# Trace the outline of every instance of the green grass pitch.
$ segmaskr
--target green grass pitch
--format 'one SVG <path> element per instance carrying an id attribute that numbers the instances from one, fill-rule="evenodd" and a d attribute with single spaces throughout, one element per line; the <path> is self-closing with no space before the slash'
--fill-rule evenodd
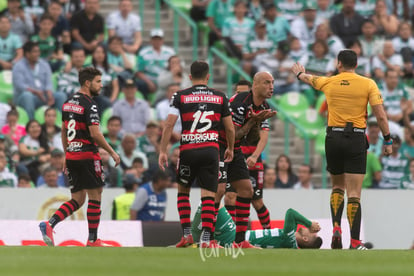
<path id="1" fill-rule="evenodd" d="M 235 258 L 225 254 L 224 249 L 219 249 L 220 256 L 207 258 L 202 262 L 199 249 L 153 248 L 92 248 L 70 247 L 12 247 L 2 246 L 0 250 L 0 275 L 8 276 L 21 275 L 69 275 L 82 276 L 109 275 L 113 276 L 124 275 L 191 275 L 195 276 L 206 275 L 212 276 L 221 275 L 321 275 L 414 275 L 414 251 L 404 250 L 339 251 L 327 250 L 284 250 L 280 249 L 252 250 L 245 250 Z"/>

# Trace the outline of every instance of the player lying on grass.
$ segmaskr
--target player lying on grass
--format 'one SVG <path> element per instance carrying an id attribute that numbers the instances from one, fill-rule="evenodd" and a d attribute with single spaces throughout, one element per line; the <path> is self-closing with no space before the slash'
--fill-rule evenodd
<path id="1" fill-rule="evenodd" d="M 246 232 L 246 239 L 253 245 L 263 248 L 299 248 L 303 249 L 308 248 L 319 249 L 322 244 L 322 239 L 317 234 L 320 230 L 320 226 L 318 222 L 309 220 L 295 210 L 290 208 L 286 212 L 285 217 L 284 228 L 280 229 L 276 228 L 270 229 L 250 230 Z M 221 207 L 218 212 L 215 230 L 215 238 L 220 245 L 223 246 L 230 247 L 234 241 L 236 231 L 235 225 L 230 215 L 224 207 Z M 193 220 L 192 227 L 192 234 L 195 241 L 199 240 L 201 232 L 201 208 L 199 207 Z M 307 228 L 302 227 L 297 230 L 299 223 Z"/>

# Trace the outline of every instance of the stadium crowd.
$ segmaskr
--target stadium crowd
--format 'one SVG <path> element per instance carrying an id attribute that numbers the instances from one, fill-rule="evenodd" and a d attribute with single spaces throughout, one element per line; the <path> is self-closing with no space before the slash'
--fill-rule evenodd
<path id="1" fill-rule="evenodd" d="M 0 103 L 0 187 L 22 187 L 35 188 L 68 187 L 68 179 L 62 171 L 64 164 L 64 154 L 60 139 L 61 109 L 63 102 L 79 89 L 78 71 L 85 66 L 94 66 L 103 73 L 101 95 L 95 98 L 101 117 L 102 129 L 108 142 L 121 156 L 121 165 L 116 169 L 110 157 L 103 149 L 100 153 L 105 170 L 106 187 L 140 186 L 150 181 L 156 170 L 162 129 L 168 113 L 170 99 L 175 91 L 191 85 L 181 57 L 170 47 L 164 44 L 164 30 L 152 28 L 148 45 L 143 44 L 141 20 L 130 0 L 119 0 L 119 8 L 104 18 L 99 14 L 99 0 L 70 0 L 31 1 L 9 0 L 0 15 L 0 74 L 11 73 L 14 92 L 10 101 Z M 375 80 L 381 89 L 388 118 L 392 122 L 393 146 L 394 154 L 388 157 L 381 156 L 382 139 L 375 119 L 369 118 L 367 134 L 370 143 L 364 188 L 414 188 L 414 128 L 410 122 L 413 117 L 412 96 L 414 89 L 413 70 L 414 39 L 412 32 L 414 1 L 406 0 L 396 1 L 350 0 L 336 1 L 322 0 L 306 1 L 298 0 L 252 1 L 228 0 L 194 0 L 190 15 L 196 21 L 206 21 L 209 27 L 209 45 L 221 45 L 228 55 L 240 61 L 240 66 L 249 74 L 253 75 L 259 71 L 270 71 L 275 79 L 274 97 L 278 97 L 291 91 L 300 91 L 313 107 L 322 93 L 300 83 L 290 71 L 292 64 L 298 61 L 312 74 L 328 76 L 335 73 L 335 58 L 340 49 L 351 48 L 359 55 L 357 72 Z M 289 156 L 281 154 L 275 164 L 267 164 L 264 173 L 264 188 L 313 189 L 316 185 L 312 181 L 313 167 L 302 164 L 295 175 Z M 177 121 L 171 140 L 168 172 L 172 178 L 167 187 L 176 187 L 175 170 L 179 155 L 178 144 L 182 125 Z"/>

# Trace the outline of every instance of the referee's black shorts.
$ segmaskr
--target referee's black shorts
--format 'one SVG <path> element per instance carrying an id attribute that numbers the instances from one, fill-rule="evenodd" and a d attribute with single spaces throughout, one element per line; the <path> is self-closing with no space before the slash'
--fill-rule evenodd
<path id="1" fill-rule="evenodd" d="M 355 132 L 347 133 L 339 131 L 333 131 L 328 127 L 325 142 L 325 147 L 327 162 L 327 170 L 333 175 L 339 175 L 345 173 L 362 174 L 366 174 L 367 150 L 369 145 L 365 133 L 361 132 Z"/>

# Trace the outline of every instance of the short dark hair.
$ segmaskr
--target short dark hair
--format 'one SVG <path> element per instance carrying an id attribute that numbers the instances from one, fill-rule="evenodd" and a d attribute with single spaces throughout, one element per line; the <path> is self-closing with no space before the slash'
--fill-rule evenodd
<path id="1" fill-rule="evenodd" d="M 357 65 L 357 54 L 352 50 L 347 49 L 339 52 L 338 57 L 338 61 L 340 61 L 345 69 L 354 69 Z"/>
<path id="2" fill-rule="evenodd" d="M 139 163 L 139 164 L 143 164 L 144 163 L 142 158 L 138 157 L 137 157 L 133 159 L 132 164 Z"/>
<path id="3" fill-rule="evenodd" d="M 121 124 L 122 126 L 122 118 L 118 116 L 114 116 L 116 115 L 112 116 L 107 120 L 107 124 L 108 124 L 113 121 L 119 121 Z"/>
<path id="4" fill-rule="evenodd" d="M 190 71 L 193 79 L 204 79 L 207 75 L 209 72 L 209 66 L 207 62 L 201 61 L 194 61 L 191 65 Z"/>
<path id="5" fill-rule="evenodd" d="M 170 175 L 165 171 L 158 169 L 154 172 L 152 179 L 153 184 L 154 183 L 157 183 L 161 180 L 166 180 L 170 179 Z"/>
<path id="6" fill-rule="evenodd" d="M 101 71 L 93 67 L 85 67 L 87 68 L 82 68 L 79 72 L 79 77 L 78 79 L 81 86 L 83 86 L 84 85 L 86 81 L 92 81 L 96 76 L 100 76 L 102 75 Z"/>
<path id="7" fill-rule="evenodd" d="M 398 76 L 398 72 L 392 68 L 391 69 L 387 69 L 385 72 L 385 77 L 387 77 L 388 76 L 390 72 L 394 72 L 397 73 Z"/>
<path id="8" fill-rule="evenodd" d="M 321 237 L 317 236 L 313 242 L 311 243 L 301 243 L 300 248 L 303 249 L 319 249 L 322 245 L 323 242 Z"/>
<path id="9" fill-rule="evenodd" d="M 301 166 L 309 168 L 309 173 L 312 174 L 314 170 L 313 171 L 313 167 L 308 164 L 303 164 L 305 163 L 301 164 Z"/>
<path id="10" fill-rule="evenodd" d="M 249 86 L 250 89 L 252 87 L 252 83 L 250 81 L 243 79 L 241 80 L 240 80 L 236 83 L 236 87 L 240 85 L 245 85 Z"/>
<path id="11" fill-rule="evenodd" d="M 54 21 L 53 17 L 49 14 L 48 13 L 44 13 L 41 17 L 39 22 L 41 22 L 45 20 L 49 20 L 53 22 L 54 22 Z"/>
<path id="12" fill-rule="evenodd" d="M 85 54 L 85 52 L 84 48 L 75 46 L 76 47 L 71 47 L 70 54 L 70 56 L 72 56 L 74 52 L 81 51 L 83 51 Z"/>
<path id="13" fill-rule="evenodd" d="M 36 42 L 31 41 L 27 41 L 23 46 L 23 50 L 24 54 L 31 52 L 35 47 L 39 47 L 38 43 Z"/>
<path id="14" fill-rule="evenodd" d="M 4 15 L 0 15 L 0 21 L 3 19 L 7 19 L 10 23 L 10 20 L 7 16 L 3 14 Z"/>
<path id="15" fill-rule="evenodd" d="M 30 182 L 31 180 L 30 175 L 28 174 L 22 173 L 24 174 L 19 174 L 18 177 L 18 181 L 22 180 Z"/>
<path id="16" fill-rule="evenodd" d="M 62 5 L 59 0 L 53 0 L 51 1 L 50 1 L 49 5 L 52 4 L 57 4 L 61 6 L 62 6 Z"/>
<path id="17" fill-rule="evenodd" d="M 108 45 L 115 41 L 119 41 L 122 42 L 122 38 L 118 36 L 113 36 L 109 38 L 108 41 Z M 121 0 L 123 1 L 125 0 Z"/>

